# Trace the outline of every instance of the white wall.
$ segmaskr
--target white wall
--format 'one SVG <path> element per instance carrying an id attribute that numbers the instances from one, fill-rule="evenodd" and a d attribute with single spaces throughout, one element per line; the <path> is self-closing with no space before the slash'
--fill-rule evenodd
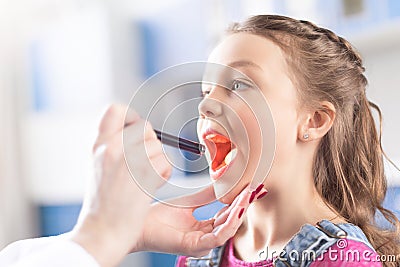
<path id="1" fill-rule="evenodd" d="M 19 119 L 21 115 L 21 104 L 18 98 L 20 92 L 18 88 L 24 85 L 24 81 L 19 80 L 19 74 L 23 71 L 20 65 L 18 64 L 23 56 L 20 53 L 20 42 L 19 36 L 16 31 L 18 28 L 14 20 L 15 14 L 15 7 L 11 4 L 3 4 L 0 9 L 0 118 L 0 225 L 0 249 L 12 240 L 20 239 L 32 234 L 37 226 L 32 223 L 24 223 L 31 219 L 32 215 L 30 211 L 30 206 L 27 195 L 27 189 L 25 185 L 23 177 L 24 171 L 21 167 L 22 159 L 21 148 L 19 142 L 21 135 L 19 129 Z"/>

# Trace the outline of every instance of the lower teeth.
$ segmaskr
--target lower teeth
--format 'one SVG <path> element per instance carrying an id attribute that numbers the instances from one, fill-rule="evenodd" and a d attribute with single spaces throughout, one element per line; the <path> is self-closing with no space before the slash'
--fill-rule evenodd
<path id="1" fill-rule="evenodd" d="M 235 149 L 232 149 L 226 156 L 224 160 L 225 164 L 228 165 L 229 165 L 234 158 L 235 158 L 237 151 L 236 147 Z"/>

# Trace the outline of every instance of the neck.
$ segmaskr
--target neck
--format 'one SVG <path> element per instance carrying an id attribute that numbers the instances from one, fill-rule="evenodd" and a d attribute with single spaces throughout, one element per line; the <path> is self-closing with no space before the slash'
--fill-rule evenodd
<path id="1" fill-rule="evenodd" d="M 241 228 L 235 237 L 235 245 L 238 256 L 246 260 L 255 261 L 260 260 L 259 255 L 259 251 L 264 251 L 268 248 L 269 258 L 274 250 L 278 254 L 290 239 L 300 230 L 301 226 L 307 223 L 315 225 L 319 221 L 323 219 L 333 219 L 336 215 L 332 210 L 328 208 L 316 191 L 311 178 L 307 179 L 299 179 L 296 181 L 302 181 L 302 185 L 296 185 L 295 181 L 291 181 L 291 185 L 285 185 L 276 191 L 272 188 L 266 197 L 257 201 L 250 206 L 247 212 L 247 217 Z M 309 185 L 304 184 L 305 181 L 309 181 Z M 245 245 L 246 249 L 240 249 Z M 273 256 L 279 255 L 275 253 Z"/>

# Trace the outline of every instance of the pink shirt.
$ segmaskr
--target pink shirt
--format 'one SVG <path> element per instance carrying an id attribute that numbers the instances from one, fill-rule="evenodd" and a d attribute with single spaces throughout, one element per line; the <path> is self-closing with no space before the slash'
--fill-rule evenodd
<path id="1" fill-rule="evenodd" d="M 381 267 L 382 265 L 379 261 L 379 255 L 365 244 L 357 241 L 346 239 L 341 239 L 342 242 L 337 242 L 311 264 L 310 267 L 331 267 L 350 266 L 354 267 L 358 266 Z M 273 259 L 268 259 L 257 262 L 248 262 L 238 259 L 235 255 L 232 239 L 230 239 L 224 252 L 223 258 L 220 267 L 273 267 Z M 186 267 L 185 262 L 187 257 L 182 256 L 178 258 L 176 267 Z"/>

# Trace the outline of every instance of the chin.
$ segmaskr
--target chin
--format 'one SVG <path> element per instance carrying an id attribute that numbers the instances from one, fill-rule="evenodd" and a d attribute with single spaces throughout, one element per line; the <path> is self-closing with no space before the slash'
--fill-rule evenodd
<path id="1" fill-rule="evenodd" d="M 229 193 L 225 195 L 221 197 L 219 197 L 217 196 L 219 202 L 223 203 L 224 204 L 231 205 L 234 200 L 236 196 L 232 194 Z"/>
<path id="2" fill-rule="evenodd" d="M 244 186 L 238 185 L 237 185 L 232 188 L 232 185 L 230 185 L 217 181 L 214 185 L 214 190 L 216 197 L 221 203 L 226 204 L 230 204 L 234 201 L 238 194 L 243 190 Z"/>
<path id="3" fill-rule="evenodd" d="M 231 204 L 233 201 L 235 197 L 235 196 L 231 191 L 227 193 L 227 189 L 228 191 L 230 188 L 223 184 L 217 182 L 213 184 L 215 195 L 218 201 L 219 201 L 224 204 Z"/>

